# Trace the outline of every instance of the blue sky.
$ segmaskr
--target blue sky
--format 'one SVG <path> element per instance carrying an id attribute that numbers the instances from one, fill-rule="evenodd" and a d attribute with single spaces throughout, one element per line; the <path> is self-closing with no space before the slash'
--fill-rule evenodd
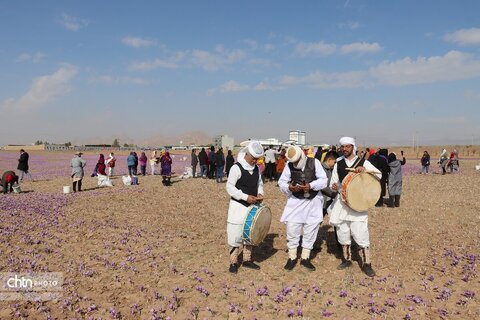
<path id="1" fill-rule="evenodd" d="M 411 145 L 414 137 L 419 144 L 480 143 L 480 1 L 360 1 L 344 1 L 83 1 L 0 1 L 0 112 L 3 122 L 0 143 L 30 143 L 37 140 L 87 142 L 104 140 L 108 143 L 114 137 L 139 143 L 162 137 L 174 137 L 194 130 L 210 135 L 225 134 L 235 137 L 236 143 L 248 138 L 276 138 L 287 140 L 289 130 L 300 129 L 307 132 L 307 141 L 311 143 L 335 143 L 343 135 L 356 136 L 359 145 Z"/>

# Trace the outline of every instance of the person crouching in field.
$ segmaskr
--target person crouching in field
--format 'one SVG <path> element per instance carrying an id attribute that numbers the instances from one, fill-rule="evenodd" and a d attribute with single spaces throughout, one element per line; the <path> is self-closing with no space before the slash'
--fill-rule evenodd
<path id="1" fill-rule="evenodd" d="M 300 147 L 296 146 L 292 146 L 287 149 L 286 156 L 288 161 L 278 182 L 281 191 L 289 197 L 286 204 L 280 222 L 287 224 L 287 235 L 288 259 L 284 269 L 289 271 L 293 269 L 297 262 L 297 249 L 300 243 L 300 237 L 303 229 L 302 247 L 301 260 L 300 264 L 309 270 L 314 272 L 315 268 L 310 260 L 310 254 L 317 236 L 320 225 L 323 220 L 323 196 L 320 190 L 326 187 L 328 179 L 324 170 L 319 160 L 314 158 L 307 157 Z"/>
<path id="2" fill-rule="evenodd" d="M 13 192 L 13 185 L 19 182 L 19 178 L 15 173 L 14 171 L 5 171 L 2 176 L 1 183 L 1 184 L 3 188 L 3 193 L 5 194 L 9 192 Z"/>
<path id="3" fill-rule="evenodd" d="M 245 220 L 249 212 L 249 206 L 263 200 L 263 184 L 259 169 L 256 163 L 264 153 L 262 145 L 257 141 L 251 141 L 248 145 L 240 151 L 237 157 L 237 163 L 231 167 L 228 177 L 226 186 L 226 190 L 230 197 L 227 221 L 227 236 L 229 248 L 230 263 L 229 272 L 233 273 L 237 273 L 239 267 L 238 260 L 241 245 L 243 247 L 243 266 L 252 269 L 260 269 L 260 266 L 254 263 L 252 259 L 252 246 L 244 244 L 242 233 Z"/>
<path id="4" fill-rule="evenodd" d="M 388 178 L 389 198 L 388 203 L 388 207 L 400 207 L 400 198 L 402 190 L 402 171 L 401 166 L 405 165 L 406 161 L 405 157 L 403 155 L 403 151 L 401 151 L 402 161 L 397 160 L 396 153 L 390 153 L 388 157 L 389 173 Z"/>

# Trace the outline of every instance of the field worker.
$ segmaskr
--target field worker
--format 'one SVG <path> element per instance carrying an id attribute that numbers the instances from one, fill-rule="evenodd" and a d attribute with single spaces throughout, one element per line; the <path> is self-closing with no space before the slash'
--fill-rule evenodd
<path id="1" fill-rule="evenodd" d="M 349 207 L 340 199 L 341 195 L 341 185 L 343 180 L 349 172 L 346 168 L 355 168 L 355 172 L 359 173 L 368 170 L 372 172 L 377 172 L 374 174 L 379 180 L 383 174 L 367 160 L 359 158 L 356 154 L 356 149 L 355 140 L 350 137 L 342 137 L 340 140 L 341 149 L 344 157 L 337 161 L 334 167 L 330 184 L 331 189 L 338 192 L 337 198 L 329 209 L 330 220 L 330 224 L 336 227 L 338 240 L 342 246 L 343 256 L 342 262 L 337 269 L 344 269 L 352 266 L 351 257 L 351 236 L 362 250 L 362 269 L 365 274 L 370 277 L 376 276 L 371 266 L 370 253 L 370 245 L 368 225 L 368 212 L 357 212 Z"/>
<path id="2" fill-rule="evenodd" d="M 255 162 L 265 154 L 262 145 L 257 141 L 251 141 L 248 145 L 240 151 L 237 157 L 238 162 L 231 167 L 227 181 L 226 188 L 227 192 L 231 197 L 229 205 L 227 221 L 227 232 L 230 260 L 229 272 L 233 273 L 237 273 L 239 267 L 238 262 L 238 257 L 240 252 L 240 248 L 243 244 L 243 266 L 252 269 L 260 269 L 260 266 L 254 263 L 252 259 L 252 246 L 244 244 L 242 236 L 243 225 L 248 214 L 249 206 L 263 200 L 263 184 L 259 169 Z"/>
<path id="3" fill-rule="evenodd" d="M 86 166 L 86 162 L 85 160 L 81 158 L 82 152 L 76 152 L 74 157 L 71 161 L 72 173 L 73 192 L 77 192 L 77 184 L 78 186 L 78 191 L 81 192 L 82 182 L 82 180 L 84 176 L 84 167 Z"/>
<path id="4" fill-rule="evenodd" d="M 293 269 L 297 262 L 297 250 L 303 230 L 301 261 L 300 264 L 309 270 L 314 272 L 315 268 L 310 260 L 310 254 L 317 236 L 320 225 L 323 219 L 323 194 L 319 191 L 327 186 L 327 176 L 319 160 L 312 157 L 307 157 L 301 148 L 297 146 L 290 146 L 286 152 L 286 157 L 288 161 L 278 182 L 281 191 L 289 197 L 286 204 L 280 221 L 287 225 L 287 235 L 288 259 L 284 269 L 289 271 Z"/>
<path id="5" fill-rule="evenodd" d="M 3 188 L 3 193 L 5 194 L 9 192 L 13 192 L 13 185 L 16 183 L 18 183 L 19 178 L 15 173 L 14 171 L 5 171 L 2 176 L 1 183 L 1 184 Z"/>
<path id="6" fill-rule="evenodd" d="M 149 161 L 150 163 L 151 171 L 151 175 L 154 175 L 155 173 L 155 166 L 158 164 L 159 160 L 159 159 L 157 155 L 157 150 L 154 150 L 151 154 Z"/>
<path id="7" fill-rule="evenodd" d="M 17 168 L 20 172 L 20 181 L 22 181 L 25 175 L 26 176 L 32 181 L 33 180 L 31 175 L 29 172 L 29 163 L 28 165 L 29 158 L 29 154 L 23 149 L 21 149 L 20 152 L 20 157 L 18 160 L 18 164 Z"/>
<path id="8" fill-rule="evenodd" d="M 105 162 L 106 166 L 108 169 L 108 176 L 111 177 L 114 175 L 114 171 L 116 159 L 113 152 L 109 154 L 109 156 Z"/>

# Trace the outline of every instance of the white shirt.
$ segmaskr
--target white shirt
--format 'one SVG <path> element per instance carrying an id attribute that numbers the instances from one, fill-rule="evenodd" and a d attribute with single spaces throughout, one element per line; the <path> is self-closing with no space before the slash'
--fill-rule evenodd
<path id="1" fill-rule="evenodd" d="M 276 160 L 275 156 L 280 153 L 279 152 L 273 149 L 267 149 L 269 150 L 265 151 L 265 163 L 275 163 L 276 161 Z"/>
<path id="2" fill-rule="evenodd" d="M 334 201 L 328 209 L 330 216 L 330 224 L 334 225 L 338 225 L 342 220 L 347 221 L 368 221 L 368 212 L 359 212 L 352 209 L 345 204 L 343 200 L 341 200 L 342 185 L 338 175 L 337 168 L 337 163 L 333 167 L 332 175 L 329 186 L 332 187 L 333 184 L 336 183 L 338 187 L 338 194 Z M 381 178 L 381 172 L 375 167 L 367 160 L 365 160 L 363 166 L 368 171 L 375 171 L 374 175 L 379 179 Z M 348 167 L 352 166 L 358 158 L 358 156 L 356 156 L 350 160 L 345 158 L 345 161 Z"/>
<path id="3" fill-rule="evenodd" d="M 291 173 L 288 161 L 278 182 L 281 191 L 289 197 L 280 220 L 282 222 L 311 223 L 320 223 L 323 219 L 323 196 L 320 191 L 327 186 L 328 178 L 319 160 L 314 158 L 316 180 L 310 182 L 311 189 L 319 192 L 312 200 L 296 198 L 288 188 L 291 180 Z M 306 163 L 302 169 L 304 171 Z"/>

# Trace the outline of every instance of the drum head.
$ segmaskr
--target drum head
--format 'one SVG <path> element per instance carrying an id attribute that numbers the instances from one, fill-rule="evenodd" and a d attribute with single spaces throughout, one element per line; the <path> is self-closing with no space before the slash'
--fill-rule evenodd
<path id="1" fill-rule="evenodd" d="M 272 217 L 271 212 L 269 208 L 262 205 L 257 211 L 257 213 L 252 223 L 250 234 L 250 238 L 249 240 L 252 245 L 258 245 L 264 240 L 268 233 L 270 228 Z"/>
<path id="2" fill-rule="evenodd" d="M 376 177 L 369 173 L 360 173 L 355 175 L 354 175 L 349 183 L 346 191 L 347 203 L 349 207 L 356 211 L 361 212 L 367 211 L 367 210 L 375 205 L 379 198 L 381 193 L 381 187 L 379 182 Z"/>

